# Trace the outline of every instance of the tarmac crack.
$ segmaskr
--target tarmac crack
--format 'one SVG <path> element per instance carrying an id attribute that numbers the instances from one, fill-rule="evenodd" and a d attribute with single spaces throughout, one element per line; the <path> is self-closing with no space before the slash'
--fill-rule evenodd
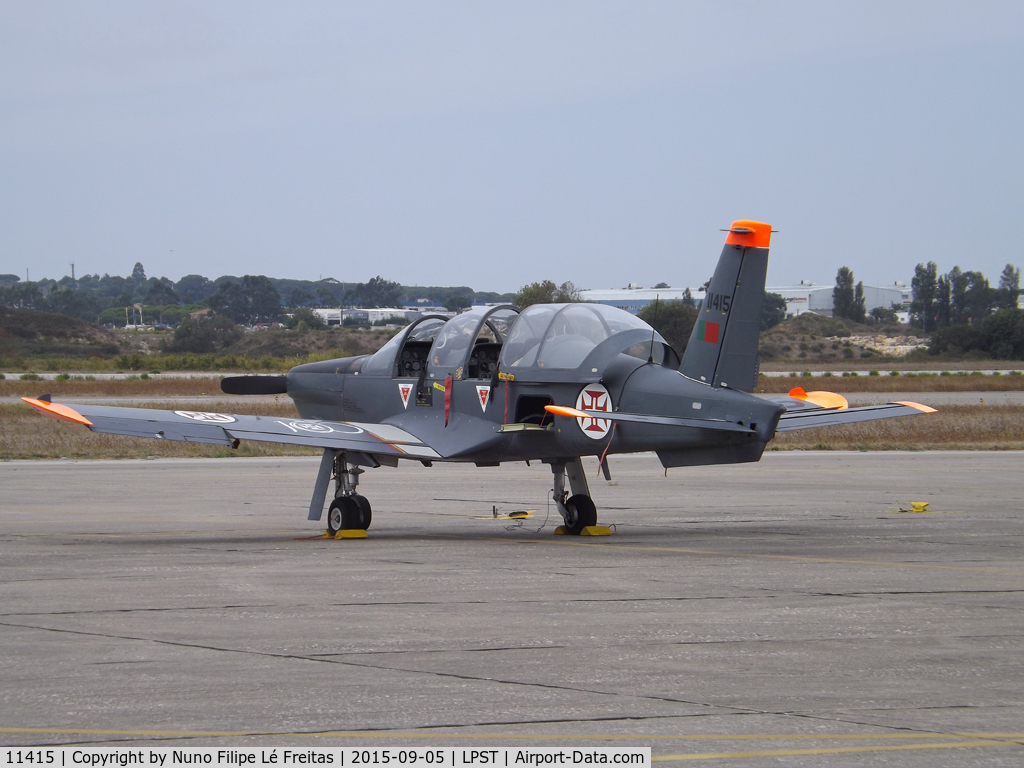
<path id="1" fill-rule="evenodd" d="M 53 628 L 7 622 L 0 622 L 0 626 L 8 626 L 42 631 L 158 644 L 191 649 L 227 653 L 234 653 L 315 663 L 327 663 L 366 669 L 414 674 L 496 684 L 539 688 L 576 693 L 654 701 L 698 707 L 713 711 L 683 714 L 638 716 L 610 716 L 602 718 L 551 719 L 530 721 L 482 721 L 477 723 L 421 726 L 414 726 L 405 730 L 432 730 L 440 728 L 458 728 L 540 724 L 561 724 L 580 722 L 634 721 L 688 717 L 767 715 L 865 727 L 888 728 L 895 731 L 933 735 L 944 731 L 900 726 L 886 726 L 851 718 L 785 711 L 776 711 L 732 705 L 682 699 L 677 697 L 624 693 L 590 689 L 581 687 L 483 677 L 473 675 L 413 669 L 294 654 L 284 654 L 228 648 L 183 642 L 69 629 Z M 942 705 L 927 709 L 975 709 L 974 705 Z M 309 731 L 307 735 L 326 734 L 330 731 Z M 252 736 L 272 736 L 277 734 L 256 732 Z M 376 729 L 383 733 L 395 728 Z M 375 729 L 359 729 L 371 734 Z M 876 709 L 868 711 L 885 711 Z"/>
<path id="2" fill-rule="evenodd" d="M 320 656 L 278 653 L 222 647 L 202 644 L 116 634 L 6 622 L 0 622 L 0 626 L 30 629 L 47 632 L 157 644 L 196 650 L 204 650 L 223 653 L 236 653 L 270 658 L 342 665 L 360 668 L 503 685 L 518 686 L 613 697 L 655 701 L 721 710 L 746 711 L 764 713 L 759 710 L 746 710 L 740 707 L 712 704 L 667 696 L 606 691 L 575 686 L 487 677 L 460 673 L 413 669 L 379 664 L 361 663 L 349 660 L 327 658 Z"/>
<path id="3" fill-rule="evenodd" d="M 197 611 L 247 609 L 258 608 L 277 608 L 272 604 L 257 604 L 253 605 L 237 604 L 218 606 L 203 606 L 124 608 L 74 611 L 26 612 L 0 614 L 0 617 L 6 618 L 22 616 L 31 617 L 60 616 L 76 616 L 141 613 L 157 612 Z"/>
<path id="4" fill-rule="evenodd" d="M 812 596 L 833 597 L 844 597 L 918 595 L 958 596 L 965 595 L 1012 594 L 1024 593 L 1024 590 L 1014 589 L 1004 590 L 900 590 L 865 592 L 814 592 L 804 593 Z"/>
<path id="5" fill-rule="evenodd" d="M 547 604 L 616 604 L 705 601 L 777 599 L 778 595 L 769 595 L 711 596 L 679 596 L 616 598 L 569 598 L 531 599 L 516 601 L 522 604 L 542 605 Z M 21 617 L 93 615 L 204 610 L 232 610 L 261 608 L 274 609 L 280 607 L 275 604 L 230 604 L 219 606 L 193 606 L 122 608 L 70 611 L 16 612 L 0 613 L 1 618 Z M 324 606 L 334 608 L 377 608 L 425 606 L 448 607 L 458 605 L 498 605 L 502 604 L 488 600 L 441 601 L 424 601 L 365 602 L 349 602 L 306 604 L 293 604 L 289 608 L 302 608 Z"/>
<path id="6" fill-rule="evenodd" d="M 682 699 L 674 697 L 602 691 L 580 687 L 482 677 L 473 675 L 413 669 L 376 664 L 362 664 L 351 661 L 293 654 L 280 654 L 186 643 L 165 640 L 24 625 L 0 622 L 1 625 L 64 633 L 161 644 L 177 647 L 228 653 L 235 653 L 316 663 L 328 663 L 367 669 L 415 674 L 497 684 L 539 688 L 577 693 L 655 701 L 699 707 L 714 711 L 683 714 L 642 716 L 613 716 L 585 719 L 552 719 L 525 721 L 484 721 L 468 724 L 414 726 L 407 730 L 417 730 L 540 724 L 562 724 L 576 722 L 599 722 L 629 720 L 633 721 L 687 717 L 770 715 L 869 727 L 883 727 L 898 731 L 927 734 L 942 732 L 907 727 L 887 726 L 841 717 L 797 713 L 790 711 L 777 711 Z M 394 728 L 381 729 L 359 729 L 370 734 L 375 730 L 383 732 L 395 730 Z M 308 735 L 331 732 L 311 731 Z M 254 736 L 275 734 L 253 733 Z"/>

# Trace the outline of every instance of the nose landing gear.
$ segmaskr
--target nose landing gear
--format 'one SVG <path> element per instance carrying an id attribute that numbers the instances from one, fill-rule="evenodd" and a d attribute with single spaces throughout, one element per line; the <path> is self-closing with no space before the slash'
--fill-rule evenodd
<path id="1" fill-rule="evenodd" d="M 557 509 L 563 519 L 564 523 L 559 532 L 570 535 L 581 535 L 585 528 L 597 526 L 597 514 L 596 507 L 591 497 L 581 459 L 577 457 L 571 461 L 550 463 L 554 478 L 553 498 Z M 571 494 L 565 490 L 566 475 L 568 476 Z"/>

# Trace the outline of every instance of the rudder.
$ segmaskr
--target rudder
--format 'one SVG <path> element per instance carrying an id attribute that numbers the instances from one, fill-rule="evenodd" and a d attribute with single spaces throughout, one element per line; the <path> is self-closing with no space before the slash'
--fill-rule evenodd
<path id="1" fill-rule="evenodd" d="M 715 386 L 750 392 L 756 387 L 758 371 L 757 352 L 771 232 L 771 226 L 761 222 L 738 219 L 730 228 L 721 256 L 699 312 L 679 369 L 686 377 Z"/>

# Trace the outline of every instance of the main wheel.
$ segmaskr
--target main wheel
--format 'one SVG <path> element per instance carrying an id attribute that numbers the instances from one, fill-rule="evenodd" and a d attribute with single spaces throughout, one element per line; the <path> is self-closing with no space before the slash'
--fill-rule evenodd
<path id="1" fill-rule="evenodd" d="M 597 521 L 597 514 L 596 507 L 590 497 L 582 494 L 572 496 L 566 501 L 565 505 L 570 517 L 565 522 L 565 532 L 572 535 L 579 535 L 585 527 L 596 525 Z"/>
<path id="2" fill-rule="evenodd" d="M 336 497 L 329 507 L 327 531 L 332 535 L 343 529 L 352 529 L 365 528 L 361 524 L 363 516 L 359 504 L 351 497 Z"/>
<path id="3" fill-rule="evenodd" d="M 364 529 L 369 529 L 372 519 L 372 511 L 371 506 L 367 498 L 361 495 L 356 495 L 351 497 L 356 503 L 359 508 L 360 514 L 360 523 L 357 527 Z"/>

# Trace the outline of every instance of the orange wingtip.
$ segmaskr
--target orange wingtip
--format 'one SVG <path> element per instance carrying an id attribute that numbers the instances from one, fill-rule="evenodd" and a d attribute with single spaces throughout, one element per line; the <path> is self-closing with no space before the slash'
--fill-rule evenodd
<path id="1" fill-rule="evenodd" d="M 21 397 L 22 400 L 44 415 L 57 420 L 89 426 L 93 423 L 71 408 L 67 406 L 26 397 Z"/>
<path id="2" fill-rule="evenodd" d="M 913 408 L 924 413 L 935 413 L 937 410 L 928 406 L 914 402 L 908 401 L 895 401 L 896 404 L 902 405 Z"/>
<path id="3" fill-rule="evenodd" d="M 554 405 L 546 405 L 545 408 L 548 412 L 558 415 L 579 418 L 587 418 L 587 414 L 574 408 Z"/>
<path id="4" fill-rule="evenodd" d="M 791 398 L 797 399 L 806 400 L 808 396 L 806 392 L 803 388 L 798 386 L 791 389 L 788 394 Z"/>
<path id="5" fill-rule="evenodd" d="M 765 248 L 769 247 L 772 231 L 771 225 L 761 222 L 749 220 L 737 220 L 732 223 L 725 244 L 750 247 Z"/>

